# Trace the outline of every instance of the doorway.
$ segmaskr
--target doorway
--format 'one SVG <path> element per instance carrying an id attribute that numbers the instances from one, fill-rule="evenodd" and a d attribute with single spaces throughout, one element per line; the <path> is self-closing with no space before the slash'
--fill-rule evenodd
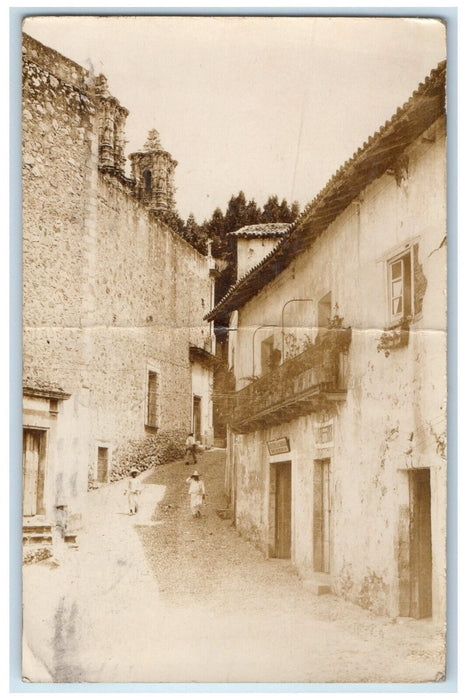
<path id="1" fill-rule="evenodd" d="M 330 550 L 331 546 L 330 537 L 331 510 L 330 489 L 330 459 L 315 460 L 314 464 L 313 505 L 313 567 L 315 572 L 330 573 Z"/>
<path id="2" fill-rule="evenodd" d="M 40 515 L 45 513 L 44 491 L 45 491 L 46 447 L 46 430 L 28 429 L 23 429 L 23 516 L 31 516 Z"/>
<path id="3" fill-rule="evenodd" d="M 318 329 L 319 335 L 327 331 L 329 327 L 332 312 L 331 301 L 331 292 L 329 292 L 319 300 L 318 305 Z"/>
<path id="4" fill-rule="evenodd" d="M 107 482 L 108 478 L 108 463 L 109 459 L 107 447 L 98 447 L 98 452 L 97 475 L 97 480 L 99 483 L 103 483 Z"/>
<path id="5" fill-rule="evenodd" d="M 196 442 L 201 442 L 201 397 L 194 395 L 193 398 L 193 431 Z"/>
<path id="6" fill-rule="evenodd" d="M 275 478 L 275 528 L 274 557 L 284 559 L 290 559 L 291 555 L 291 520 L 292 502 L 291 498 L 292 492 L 291 467 L 291 461 L 274 464 Z"/>
<path id="7" fill-rule="evenodd" d="M 409 610 L 409 616 L 417 619 L 431 617 L 432 613 L 432 550 L 431 527 L 431 493 L 430 472 L 429 468 L 410 470 L 409 475 L 409 501 L 410 507 L 409 548 L 410 601 Z"/>

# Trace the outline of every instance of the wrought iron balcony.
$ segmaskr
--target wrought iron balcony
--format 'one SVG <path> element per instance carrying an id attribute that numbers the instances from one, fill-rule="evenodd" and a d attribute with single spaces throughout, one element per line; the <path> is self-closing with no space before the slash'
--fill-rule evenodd
<path id="1" fill-rule="evenodd" d="M 308 414 L 330 406 L 333 402 L 345 400 L 346 394 L 346 358 L 351 340 L 351 328 L 343 329 L 329 329 L 318 337 L 315 343 L 298 355 L 285 361 L 282 365 L 235 393 L 232 407 L 231 426 L 237 432 L 244 433 L 289 421 L 299 416 Z"/>

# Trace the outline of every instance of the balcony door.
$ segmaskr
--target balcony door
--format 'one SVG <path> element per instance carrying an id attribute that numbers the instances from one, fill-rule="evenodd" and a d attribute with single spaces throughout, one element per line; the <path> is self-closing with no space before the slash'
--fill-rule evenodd
<path id="1" fill-rule="evenodd" d="M 275 558 L 289 559 L 291 556 L 291 497 L 292 490 L 291 485 L 291 461 L 286 462 L 275 464 L 275 474 L 276 478 L 275 491 Z"/>

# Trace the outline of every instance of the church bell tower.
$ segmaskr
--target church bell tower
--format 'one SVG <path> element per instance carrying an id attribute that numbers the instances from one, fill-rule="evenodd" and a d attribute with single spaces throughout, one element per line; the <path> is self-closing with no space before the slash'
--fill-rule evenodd
<path id="1" fill-rule="evenodd" d="M 174 173 L 177 163 L 169 153 L 162 148 L 158 131 L 152 128 L 142 150 L 130 155 L 133 178 L 136 184 L 136 195 L 147 207 L 157 215 L 161 215 L 173 212 L 175 208 L 174 195 L 175 191 L 174 182 Z"/>

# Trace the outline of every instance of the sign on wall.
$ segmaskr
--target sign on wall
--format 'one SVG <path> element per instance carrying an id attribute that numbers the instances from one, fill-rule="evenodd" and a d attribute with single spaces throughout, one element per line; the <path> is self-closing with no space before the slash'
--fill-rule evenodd
<path id="1" fill-rule="evenodd" d="M 270 457 L 271 456 L 286 453 L 290 451 L 289 439 L 285 437 L 274 440 L 267 441 L 267 445 Z"/>

